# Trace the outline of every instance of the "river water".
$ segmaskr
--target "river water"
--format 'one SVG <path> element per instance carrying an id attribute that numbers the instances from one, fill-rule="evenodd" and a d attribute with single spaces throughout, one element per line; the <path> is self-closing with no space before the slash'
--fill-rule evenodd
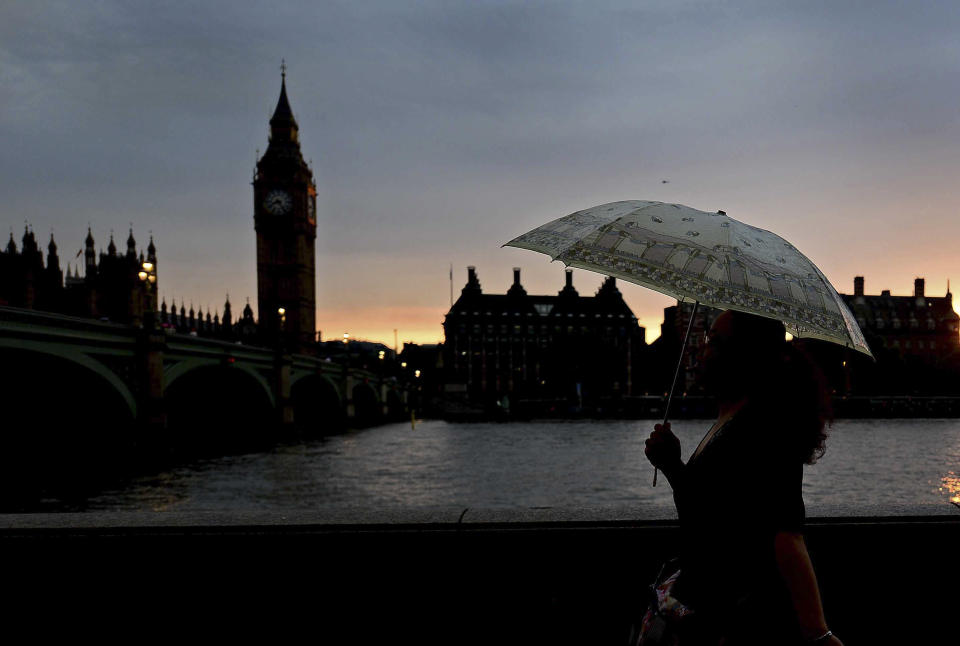
<path id="1" fill-rule="evenodd" d="M 200 461 L 132 481 L 87 500 L 88 510 L 191 511 L 382 509 L 471 508 L 586 508 L 672 505 L 671 489 L 665 481 L 651 488 L 653 471 L 643 454 L 643 442 L 655 420 L 627 421 L 552 421 L 521 423 L 452 423 L 432 421 L 386 425 L 303 443 L 280 446 L 270 451 Z M 960 502 L 960 420 L 840 420 L 834 424 L 823 459 L 805 470 L 803 491 L 806 504 L 884 507 L 939 504 L 948 505 L 951 498 Z M 687 458 L 710 424 L 704 421 L 678 420 L 672 423 Z"/>

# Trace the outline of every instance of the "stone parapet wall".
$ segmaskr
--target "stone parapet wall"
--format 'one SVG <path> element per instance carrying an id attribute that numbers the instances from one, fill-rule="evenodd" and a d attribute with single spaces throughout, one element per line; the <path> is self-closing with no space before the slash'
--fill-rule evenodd
<path id="1" fill-rule="evenodd" d="M 199 623 L 227 634 L 254 629 L 307 630 L 317 643 L 425 643 L 624 644 L 630 624 L 644 605 L 644 588 L 663 560 L 674 554 L 678 530 L 670 509 L 651 507 L 608 510 L 442 510 L 301 512 L 73 514 L 0 516 L 0 542 L 7 565 L 6 586 L 21 593 L 11 611 L 101 618 L 116 624 L 141 613 L 161 616 L 167 629 Z M 891 510 L 829 508 L 808 510 L 807 542 L 818 573 L 830 626 L 849 644 L 921 643 L 919 635 L 957 630 L 952 615 L 960 573 L 955 547 L 960 544 L 960 509 L 948 505 Z"/>

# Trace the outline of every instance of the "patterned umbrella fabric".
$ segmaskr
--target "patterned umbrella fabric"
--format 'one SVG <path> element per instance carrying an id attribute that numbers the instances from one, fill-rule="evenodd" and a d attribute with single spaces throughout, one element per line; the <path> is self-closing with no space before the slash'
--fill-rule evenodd
<path id="1" fill-rule="evenodd" d="M 873 356 L 859 327 L 847 306 L 820 270 L 794 246 L 774 233 L 737 221 L 721 212 L 711 214 L 678 204 L 632 200 L 599 205 L 549 222 L 510 241 L 505 245 L 541 252 L 572 266 L 620 278 L 686 301 L 695 301 L 718 308 L 738 310 L 782 321 L 791 334 L 834 342 Z"/>

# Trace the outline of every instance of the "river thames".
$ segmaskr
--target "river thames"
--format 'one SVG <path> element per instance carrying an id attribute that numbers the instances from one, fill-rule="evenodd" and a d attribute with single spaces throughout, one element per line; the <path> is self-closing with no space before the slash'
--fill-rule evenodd
<path id="1" fill-rule="evenodd" d="M 431 420 L 377 427 L 306 442 L 280 446 L 268 451 L 199 461 L 133 480 L 88 499 L 82 510 L 191 511 L 380 509 L 473 508 L 582 508 L 672 505 L 672 494 L 667 482 L 651 487 L 653 471 L 643 454 L 643 441 L 656 421 L 555 421 L 512 423 L 452 423 Z M 807 505 L 893 507 L 950 503 L 951 498 L 960 501 L 960 420 L 841 420 L 834 423 L 823 458 L 804 472 L 803 495 Z M 710 423 L 680 419 L 672 424 L 682 443 L 685 460 Z"/>

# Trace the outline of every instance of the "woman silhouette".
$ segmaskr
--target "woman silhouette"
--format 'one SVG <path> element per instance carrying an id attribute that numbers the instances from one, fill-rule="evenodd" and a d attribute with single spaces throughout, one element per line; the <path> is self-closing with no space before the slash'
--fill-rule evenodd
<path id="1" fill-rule="evenodd" d="M 805 511 L 801 495 L 802 467 L 822 456 L 825 424 L 829 418 L 829 400 L 821 373 L 807 356 L 785 341 L 785 327 L 778 321 L 727 310 L 716 319 L 701 347 L 699 376 L 705 388 L 717 398 L 719 416 L 685 465 L 681 460 L 680 442 L 667 425 L 657 424 L 646 443 L 645 453 L 652 464 L 665 474 L 673 490 L 681 528 L 680 573 L 671 594 L 694 611 L 680 642 L 684 644 L 814 644 L 836 646 L 842 642 L 829 631 L 824 617 L 815 575 L 802 535 Z"/>

